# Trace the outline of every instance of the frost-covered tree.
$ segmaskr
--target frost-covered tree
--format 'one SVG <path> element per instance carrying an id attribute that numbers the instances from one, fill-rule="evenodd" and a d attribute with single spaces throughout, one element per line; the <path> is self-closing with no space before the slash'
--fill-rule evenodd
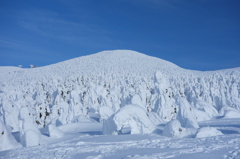
<path id="1" fill-rule="evenodd" d="M 135 105 L 128 105 L 123 107 L 114 115 L 113 120 L 116 125 L 117 131 L 120 133 L 125 130 L 124 129 L 128 128 L 129 129 L 131 134 L 140 134 L 138 133 L 144 134 L 148 134 L 154 131 L 156 127 L 155 126 L 152 122 L 147 115 L 147 113 L 141 106 Z"/>
<path id="2" fill-rule="evenodd" d="M 21 146 L 15 139 L 13 135 L 12 135 L 10 130 L 8 130 L 8 129 L 4 123 L 0 120 L 0 151 L 6 150 L 13 149 L 21 147 Z"/>
<path id="3" fill-rule="evenodd" d="M 39 130 L 36 125 L 36 124 L 33 120 L 29 111 L 28 107 L 22 107 L 20 111 L 19 117 L 20 127 L 20 138 L 22 145 L 27 147 L 29 146 L 33 146 L 40 145 L 41 134 Z"/>

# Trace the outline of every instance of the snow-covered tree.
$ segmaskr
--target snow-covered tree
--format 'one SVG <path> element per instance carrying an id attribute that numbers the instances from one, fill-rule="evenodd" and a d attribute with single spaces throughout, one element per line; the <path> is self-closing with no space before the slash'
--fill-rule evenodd
<path id="1" fill-rule="evenodd" d="M 41 134 L 36 124 L 33 120 L 29 111 L 28 107 L 22 107 L 20 111 L 19 117 L 20 127 L 20 136 L 21 142 L 23 146 L 33 146 L 40 145 Z"/>
<path id="2" fill-rule="evenodd" d="M 0 120 L 0 151 L 7 150 L 11 149 L 20 148 L 21 146 L 15 139 L 13 135 L 12 136 L 11 132 L 4 123 Z"/>

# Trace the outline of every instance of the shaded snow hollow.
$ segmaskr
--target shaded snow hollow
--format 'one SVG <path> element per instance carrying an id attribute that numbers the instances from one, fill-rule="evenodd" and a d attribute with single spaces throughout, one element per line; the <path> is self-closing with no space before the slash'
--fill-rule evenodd
<path id="1" fill-rule="evenodd" d="M 155 133 L 166 136 L 173 137 L 179 137 L 194 136 L 196 132 L 205 134 L 203 130 L 208 129 L 202 129 L 198 131 L 199 127 L 198 122 L 218 118 L 240 118 L 240 68 L 225 70 L 203 72 L 187 70 L 179 67 L 172 63 L 158 58 L 148 56 L 134 51 L 124 50 L 116 50 L 114 51 L 106 51 L 91 55 L 77 58 L 51 65 L 37 68 L 25 69 L 14 67 L 0 67 L 0 120 L 2 120 L 2 129 L 7 129 L 4 127 L 11 127 L 11 131 L 16 133 L 20 131 L 19 141 L 24 146 L 31 146 L 41 144 L 42 137 L 38 129 L 41 129 L 41 133 L 53 138 L 61 138 L 70 132 L 74 133 L 81 132 L 98 134 L 148 134 Z M 8 138 L 4 137 L 4 143 L 11 143 L 9 147 L 14 147 L 12 145 L 15 141 L 11 136 Z M 165 128 L 158 128 L 162 124 L 166 124 Z M 30 138 L 35 138 L 34 142 Z M 177 125 L 177 129 L 173 128 Z M 210 128 L 207 130 L 215 130 Z"/>

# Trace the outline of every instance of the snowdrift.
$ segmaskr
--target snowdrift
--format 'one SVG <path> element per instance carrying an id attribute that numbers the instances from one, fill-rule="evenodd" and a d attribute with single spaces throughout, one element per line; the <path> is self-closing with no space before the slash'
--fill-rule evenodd
<path id="1" fill-rule="evenodd" d="M 214 136 L 223 135 L 221 132 L 222 131 L 217 130 L 216 128 L 210 127 L 204 127 L 202 128 L 201 128 L 197 131 L 196 136 L 196 138 L 202 138 Z"/>

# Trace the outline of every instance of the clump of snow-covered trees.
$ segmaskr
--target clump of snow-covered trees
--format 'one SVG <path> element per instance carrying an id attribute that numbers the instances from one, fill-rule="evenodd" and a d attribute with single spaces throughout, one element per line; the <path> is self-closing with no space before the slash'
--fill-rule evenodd
<path id="1" fill-rule="evenodd" d="M 106 106 L 111 110 L 113 114 L 117 113 L 120 109 L 126 105 L 134 104 L 142 108 L 150 119 L 157 124 L 163 122 L 167 122 L 173 119 L 184 120 L 184 126 L 191 124 L 197 126 L 195 121 L 200 121 L 207 120 L 219 115 L 230 117 L 239 117 L 239 112 L 240 108 L 239 101 L 239 78 L 230 75 L 225 77 L 216 74 L 200 77 L 170 77 L 157 70 L 154 77 L 146 79 L 138 76 L 131 78 L 127 76 L 109 75 L 93 77 L 84 76 L 70 77 L 66 79 L 57 78 L 53 79 L 49 79 L 41 82 L 39 81 L 27 83 L 24 82 L 16 88 L 12 87 L 11 91 L 6 91 L 2 90 L 1 97 L 1 117 L 5 124 L 13 127 L 13 131 L 19 131 L 19 125 L 18 114 L 22 106 L 28 107 L 32 117 L 35 123 L 39 128 L 47 126 L 54 118 L 57 123 L 64 124 L 73 122 L 77 120 L 78 116 L 85 116 L 101 122 L 102 115 L 101 108 Z"/>

